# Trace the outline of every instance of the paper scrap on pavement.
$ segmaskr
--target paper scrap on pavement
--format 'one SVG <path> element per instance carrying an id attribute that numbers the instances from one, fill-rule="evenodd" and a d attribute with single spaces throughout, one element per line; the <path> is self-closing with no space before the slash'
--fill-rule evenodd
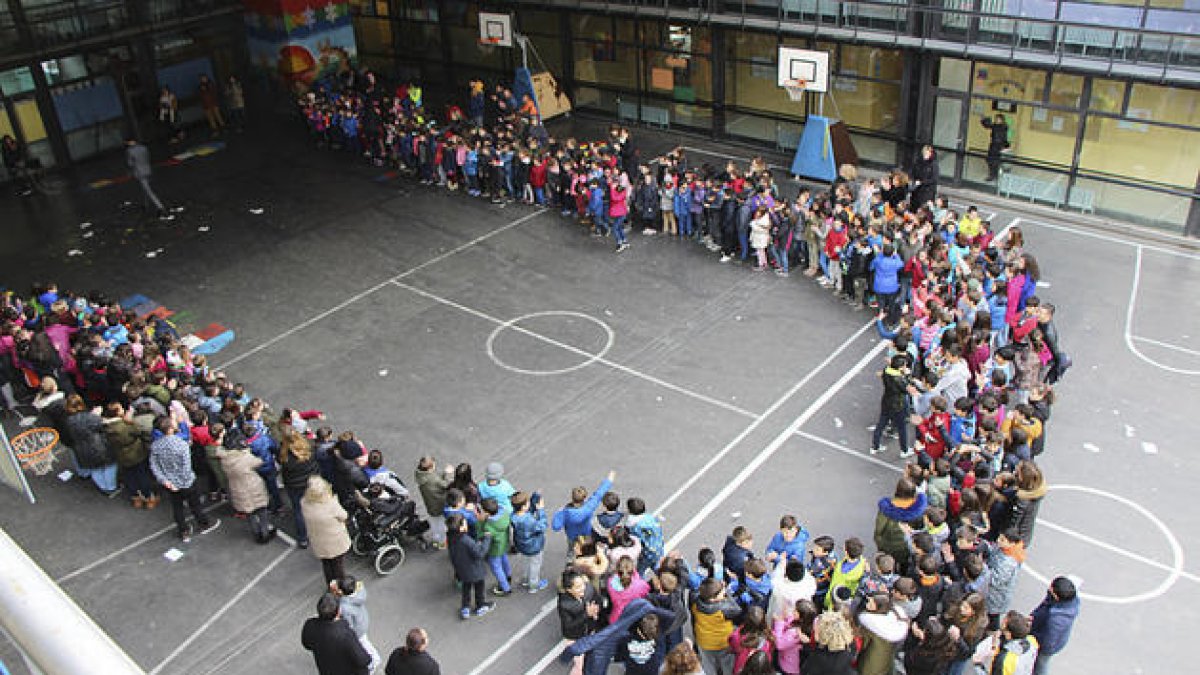
<path id="1" fill-rule="evenodd" d="M 388 375 L 389 371 L 386 369 L 382 369 L 378 371 L 379 376 L 384 377 Z"/>
<path id="2" fill-rule="evenodd" d="M 177 561 L 184 556 L 184 552 L 177 548 L 173 548 L 169 549 L 163 554 L 166 559 L 171 562 Z"/>
<path id="3" fill-rule="evenodd" d="M 248 210 L 252 214 L 256 215 L 260 215 L 264 213 L 264 209 L 262 208 L 252 208 Z"/>
<path id="4" fill-rule="evenodd" d="M 1128 438 L 1132 438 L 1135 434 L 1135 429 L 1132 425 L 1125 424 L 1124 427 L 1125 436 Z"/>
<path id="5" fill-rule="evenodd" d="M 210 231 L 210 227 L 208 226 L 202 226 L 198 227 L 198 232 L 206 232 Z"/>
<path id="6" fill-rule="evenodd" d="M 78 249 L 72 249 L 67 252 L 68 257 L 73 257 L 83 255 L 83 251 Z"/>
<path id="7" fill-rule="evenodd" d="M 836 428 L 842 428 L 844 425 L 843 421 L 838 417 L 834 417 L 834 423 Z"/>
<path id="8" fill-rule="evenodd" d="M 95 235 L 93 231 L 87 231 L 82 234 L 82 238 L 90 238 Z"/>
<path id="9" fill-rule="evenodd" d="M 92 223 L 88 222 L 82 222 L 79 227 L 82 229 L 86 229 L 90 227 L 91 227 Z"/>
<path id="10" fill-rule="evenodd" d="M 1088 450 L 1094 453 L 1100 453 L 1100 448 L 1096 445 L 1092 443 L 1088 442 L 1083 444 L 1084 449 Z"/>
<path id="11" fill-rule="evenodd" d="M 1143 450 L 1147 454 L 1158 454 L 1158 448 L 1156 444 L 1152 442 L 1147 441 L 1143 441 L 1141 445 Z"/>

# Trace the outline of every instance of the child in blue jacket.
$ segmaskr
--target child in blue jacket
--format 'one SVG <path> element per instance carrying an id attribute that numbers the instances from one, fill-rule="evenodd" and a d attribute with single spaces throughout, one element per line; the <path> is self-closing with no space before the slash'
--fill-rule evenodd
<path id="1" fill-rule="evenodd" d="M 692 232 L 691 221 L 691 197 L 692 193 L 691 186 L 686 182 L 681 180 L 674 197 L 673 209 L 678 225 L 679 236 L 682 238 L 690 236 Z"/>
<path id="2" fill-rule="evenodd" d="M 526 585 L 531 593 L 535 593 L 546 588 L 549 581 L 539 576 L 545 544 L 545 534 L 548 524 L 541 495 L 534 494 L 535 501 L 526 492 L 516 492 L 511 498 L 513 513 L 511 520 L 514 547 L 518 553 L 526 557 L 528 568 Z"/>
<path id="3" fill-rule="evenodd" d="M 588 204 L 588 212 L 594 224 L 594 232 L 601 236 L 606 236 L 608 231 L 608 222 L 607 211 L 604 201 L 604 191 L 598 180 L 594 179 L 589 183 Z"/>
<path id="4" fill-rule="evenodd" d="M 775 533 L 767 546 L 765 554 L 766 561 L 773 563 L 786 554 L 787 558 L 799 560 L 803 560 L 810 536 L 809 532 L 799 524 L 795 516 L 791 515 L 786 515 L 780 518 L 779 532 Z"/>
<path id="5" fill-rule="evenodd" d="M 611 488 L 616 475 L 614 471 L 610 471 L 608 476 L 590 496 L 585 488 L 577 487 L 572 490 L 571 502 L 554 513 L 551 522 L 551 528 L 556 531 L 565 531 L 568 547 L 577 539 L 591 534 L 591 520 L 603 497 Z"/>

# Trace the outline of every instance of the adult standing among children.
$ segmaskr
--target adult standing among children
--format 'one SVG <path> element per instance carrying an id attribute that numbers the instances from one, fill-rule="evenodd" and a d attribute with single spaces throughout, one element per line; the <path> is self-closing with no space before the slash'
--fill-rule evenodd
<path id="1" fill-rule="evenodd" d="M 409 630 L 406 637 L 404 645 L 394 650 L 388 659 L 385 669 L 385 675 L 441 675 L 440 667 L 436 660 L 428 653 L 429 635 L 423 628 L 416 627 Z"/>
<path id="2" fill-rule="evenodd" d="M 367 675 L 369 671 L 370 657 L 347 622 L 341 618 L 339 600 L 331 593 L 325 592 L 317 603 L 317 617 L 307 619 L 302 629 L 301 640 L 303 647 L 312 652 L 319 675 Z"/>
<path id="3" fill-rule="evenodd" d="M 1051 658 L 1061 652 L 1069 640 L 1074 623 L 1079 614 L 1080 604 L 1075 584 L 1068 578 L 1060 576 L 1054 579 L 1049 586 L 1046 597 L 1031 614 L 1031 633 L 1036 639 L 1039 647 L 1034 668 L 1034 675 L 1048 675 Z"/>
<path id="4" fill-rule="evenodd" d="M 310 477 L 319 474 L 319 468 L 313 456 L 311 444 L 307 438 L 290 426 L 284 426 L 282 430 L 282 437 L 279 450 L 279 464 L 283 483 L 293 510 L 293 517 L 296 528 L 297 545 L 301 548 L 307 548 L 309 544 L 307 526 L 302 509 L 302 502 Z"/>
<path id="5" fill-rule="evenodd" d="M 118 467 L 103 434 L 104 423 L 96 412 L 88 410 L 81 396 L 77 394 L 73 394 L 67 398 L 64 408 L 66 416 L 65 424 L 68 432 L 72 453 L 76 463 L 76 473 L 84 478 L 90 478 L 98 490 L 107 497 L 115 497 L 118 493 Z"/>
<path id="6" fill-rule="evenodd" d="M 889 554 L 895 559 L 897 569 L 906 569 L 910 555 L 909 548 L 901 524 L 910 523 L 922 517 L 927 509 L 927 495 L 918 492 L 912 480 L 906 476 L 900 479 L 891 498 L 883 497 L 878 502 L 878 512 L 874 529 L 874 541 L 879 550 Z"/>
<path id="7" fill-rule="evenodd" d="M 302 501 L 310 542 L 314 555 L 321 560 L 326 583 L 345 577 L 344 556 L 350 548 L 351 542 L 346 526 L 347 514 L 335 497 L 329 483 L 317 475 L 309 476 L 306 492 Z"/>
<path id="8" fill-rule="evenodd" d="M 155 429 L 161 434 L 150 446 L 150 467 L 154 476 L 167 491 L 171 504 L 178 535 L 185 544 L 191 540 L 192 529 L 187 524 L 185 506 L 193 515 L 203 534 L 213 531 L 220 525 L 220 519 L 213 519 L 201 508 L 198 490 L 195 485 L 196 475 L 192 467 L 191 449 L 189 443 L 178 435 L 179 426 L 172 416 L 164 415 L 155 420 Z"/>
<path id="9" fill-rule="evenodd" d="M 173 220 L 174 216 L 168 213 L 162 202 L 150 186 L 150 180 L 152 173 L 152 167 L 150 155 L 148 148 L 138 142 L 136 138 L 130 137 L 126 139 L 125 162 L 132 176 L 142 189 L 145 200 L 154 205 L 158 216 L 160 220 L 168 221 Z"/>
<path id="10" fill-rule="evenodd" d="M 237 513 L 247 514 L 252 533 L 257 543 L 264 544 L 272 540 L 278 531 L 271 523 L 267 510 L 269 502 L 269 495 L 258 473 L 258 469 L 262 464 L 262 459 L 251 453 L 240 440 L 234 447 L 217 449 L 216 454 L 227 480 L 231 504 Z"/>
<path id="11" fill-rule="evenodd" d="M 913 187 L 910 202 L 913 209 L 918 209 L 933 201 L 936 196 L 940 172 L 935 150 L 931 145 L 924 145 L 912 168 L 911 175 Z"/>

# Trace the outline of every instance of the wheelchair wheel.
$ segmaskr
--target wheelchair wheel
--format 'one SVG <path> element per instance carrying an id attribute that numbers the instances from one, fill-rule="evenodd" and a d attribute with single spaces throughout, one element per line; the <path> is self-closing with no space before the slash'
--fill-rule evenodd
<path id="1" fill-rule="evenodd" d="M 398 544 L 393 543 L 383 547 L 376 553 L 375 562 L 376 571 L 381 575 L 387 576 L 404 563 L 406 556 L 404 549 Z"/>
<path id="2" fill-rule="evenodd" d="M 367 532 L 359 531 L 354 534 L 352 538 L 351 547 L 353 553 L 359 556 L 366 556 L 375 550 L 375 544 L 372 537 Z"/>

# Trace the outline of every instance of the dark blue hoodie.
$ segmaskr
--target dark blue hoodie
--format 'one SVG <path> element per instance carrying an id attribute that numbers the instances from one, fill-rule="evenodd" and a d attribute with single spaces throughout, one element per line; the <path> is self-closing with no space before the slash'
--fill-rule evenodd
<path id="1" fill-rule="evenodd" d="M 1032 613 L 1032 621 L 1031 632 L 1038 640 L 1040 652 L 1049 656 L 1055 655 L 1064 648 L 1069 638 L 1080 607 L 1079 597 L 1066 601 L 1057 601 L 1048 593 L 1045 599 Z"/>

